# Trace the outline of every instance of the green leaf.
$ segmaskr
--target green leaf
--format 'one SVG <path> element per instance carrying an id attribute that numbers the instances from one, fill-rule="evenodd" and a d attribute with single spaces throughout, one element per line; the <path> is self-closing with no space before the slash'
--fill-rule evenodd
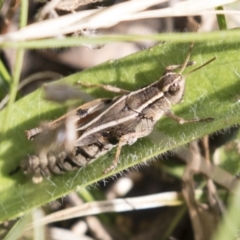
<path id="1" fill-rule="evenodd" d="M 31 40 L 24 40 L 18 41 L 7 38 L 0 38 L 0 48 L 31 49 L 55 48 L 80 46 L 86 44 L 88 45 L 105 44 L 113 42 L 133 42 L 160 41 L 158 42 L 167 41 L 187 42 L 194 41 L 199 41 L 197 42 L 206 41 L 216 41 L 220 39 L 227 42 L 231 43 L 235 42 L 236 39 L 240 37 L 240 32 L 238 28 L 233 30 L 226 30 L 200 33 L 196 34 L 195 32 L 179 33 L 165 33 L 145 35 L 101 35 L 90 38 L 88 37 L 77 37 L 55 38 L 51 38 Z"/>
<path id="2" fill-rule="evenodd" d="M 161 119 L 155 128 L 153 137 L 141 139 L 131 146 L 124 146 L 122 151 L 119 166 L 110 175 L 114 174 L 137 164 L 142 163 L 160 154 L 185 144 L 193 140 L 240 122 L 240 104 L 237 99 L 240 95 L 239 66 L 240 44 L 238 39 L 229 41 L 216 41 L 212 42 L 196 43 L 190 59 L 196 61 L 198 66 L 216 56 L 217 60 L 186 77 L 186 92 L 182 103 L 173 107 L 173 111 L 176 115 L 186 118 L 200 117 L 201 118 L 214 117 L 214 121 L 181 125 L 165 117 Z M 5 130 L 5 134 L 1 136 L 0 159 L 1 174 L 0 179 L 0 221 L 17 217 L 35 208 L 65 195 L 74 190 L 78 190 L 107 177 L 101 173 L 110 165 L 114 157 L 115 149 L 95 162 L 77 171 L 46 179 L 38 185 L 33 184 L 30 179 L 20 172 L 10 177 L 9 172 L 13 170 L 27 154 L 33 153 L 32 143 L 25 138 L 24 131 L 37 126 L 41 120 L 54 119 L 58 117 L 66 111 L 66 107 L 48 103 L 42 100 L 42 91 L 38 90 L 16 102 L 11 109 L 11 118 Z M 188 52 L 189 44 L 183 43 L 178 44 L 172 43 L 164 43 L 118 60 L 113 60 L 82 72 L 65 78 L 59 81 L 74 85 L 79 79 L 83 82 L 109 84 L 130 90 L 138 89 L 155 81 L 161 76 L 166 66 L 183 63 Z M 114 95 L 99 89 L 86 89 L 91 95 L 100 98 Z M 6 112 L 4 109 L 0 114 L 0 121 L 3 122 Z M 185 74 L 196 67 L 192 66 L 185 69 Z"/>
<path id="3" fill-rule="evenodd" d="M 217 230 L 214 235 L 212 239 L 215 240 L 235 239 L 238 240 L 240 236 L 239 235 L 239 230 L 240 216 L 237 210 L 238 208 L 239 210 L 240 193 L 240 189 L 238 184 L 235 190 L 235 194 L 231 196 L 230 200 L 229 201 L 229 208 L 225 212 L 222 220 L 218 226 Z"/>

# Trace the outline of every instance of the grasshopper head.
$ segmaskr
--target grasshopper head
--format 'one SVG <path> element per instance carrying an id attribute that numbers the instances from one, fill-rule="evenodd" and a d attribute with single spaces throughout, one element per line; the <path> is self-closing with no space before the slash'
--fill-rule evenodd
<path id="1" fill-rule="evenodd" d="M 172 72 L 168 72 L 161 78 L 159 83 L 160 87 L 160 88 L 164 94 L 164 95 L 172 104 L 176 104 L 180 102 L 182 99 L 184 95 L 185 87 L 185 78 L 180 74 Z"/>

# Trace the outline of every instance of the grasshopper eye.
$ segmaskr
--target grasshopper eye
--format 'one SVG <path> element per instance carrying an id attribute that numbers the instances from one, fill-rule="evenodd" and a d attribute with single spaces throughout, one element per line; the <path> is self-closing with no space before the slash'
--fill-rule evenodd
<path id="1" fill-rule="evenodd" d="M 176 80 L 178 81 L 173 81 L 169 86 L 168 91 L 165 95 L 172 104 L 176 104 L 180 102 L 182 99 L 184 94 L 185 86 L 185 79 L 181 76 Z"/>
<path id="2" fill-rule="evenodd" d="M 180 87 L 178 82 L 176 82 L 172 84 L 169 89 L 170 93 L 173 92 L 173 93 L 179 90 Z"/>

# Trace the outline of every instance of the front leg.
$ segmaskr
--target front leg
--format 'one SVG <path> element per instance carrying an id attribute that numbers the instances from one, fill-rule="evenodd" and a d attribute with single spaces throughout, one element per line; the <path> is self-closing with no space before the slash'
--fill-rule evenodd
<path id="1" fill-rule="evenodd" d="M 214 120 L 214 118 L 204 118 L 206 119 L 195 118 L 186 120 L 186 119 L 179 117 L 169 110 L 168 110 L 164 112 L 166 116 L 172 119 L 182 125 L 182 124 L 196 122 L 209 122 Z"/>

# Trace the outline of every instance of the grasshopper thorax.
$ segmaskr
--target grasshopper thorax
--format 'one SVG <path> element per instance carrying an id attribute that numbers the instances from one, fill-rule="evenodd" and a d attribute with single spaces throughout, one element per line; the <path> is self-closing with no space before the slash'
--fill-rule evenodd
<path id="1" fill-rule="evenodd" d="M 158 86 L 161 91 L 162 91 L 164 95 L 172 104 L 176 104 L 180 102 L 182 99 L 184 95 L 185 89 L 185 78 L 180 74 L 172 72 L 169 72 L 160 78 Z"/>

